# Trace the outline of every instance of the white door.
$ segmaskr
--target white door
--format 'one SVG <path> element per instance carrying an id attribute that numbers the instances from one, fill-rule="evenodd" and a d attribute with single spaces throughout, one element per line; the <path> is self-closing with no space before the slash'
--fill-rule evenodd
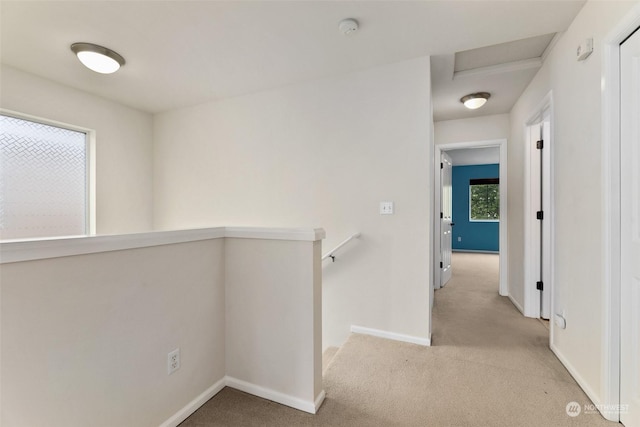
<path id="1" fill-rule="evenodd" d="M 450 156 L 443 152 L 441 156 L 441 233 L 441 261 L 440 265 L 441 269 L 441 288 L 450 280 L 452 272 L 451 260 L 452 246 L 452 164 Z"/>
<path id="2" fill-rule="evenodd" d="M 621 406 L 620 421 L 627 427 L 640 427 L 640 249 L 640 34 L 639 30 L 622 44 L 620 49 L 621 89 L 621 203 L 621 316 L 620 404 L 629 406 Z"/>

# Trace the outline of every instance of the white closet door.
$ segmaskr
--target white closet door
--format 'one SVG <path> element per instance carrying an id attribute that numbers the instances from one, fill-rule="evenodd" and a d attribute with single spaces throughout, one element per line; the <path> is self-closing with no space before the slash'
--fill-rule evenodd
<path id="1" fill-rule="evenodd" d="M 621 353 L 620 404 L 629 406 L 620 410 L 620 420 L 627 427 L 640 427 L 640 246 L 640 30 L 633 35 L 622 44 L 620 53 L 621 85 L 621 265 Z"/>

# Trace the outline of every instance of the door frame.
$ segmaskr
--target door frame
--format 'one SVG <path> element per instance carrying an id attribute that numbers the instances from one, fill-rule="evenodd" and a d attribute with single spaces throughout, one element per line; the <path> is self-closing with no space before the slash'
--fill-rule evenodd
<path id="1" fill-rule="evenodd" d="M 602 83 L 602 134 L 603 230 L 603 254 L 604 258 L 602 279 L 604 284 L 602 294 L 603 306 L 602 369 L 602 402 L 606 408 L 616 408 L 620 403 L 620 316 L 622 283 L 621 282 L 621 226 L 620 222 L 621 206 L 620 169 L 621 165 L 620 152 L 620 44 L 640 26 L 640 5 L 635 5 L 603 40 Z M 620 419 L 619 411 L 611 409 L 600 412 L 607 419 L 618 423 Z"/>
<path id="2" fill-rule="evenodd" d="M 456 149 L 498 147 L 500 152 L 499 184 L 500 190 L 500 211 L 499 234 L 499 295 L 508 296 L 507 270 L 508 256 L 507 225 L 508 218 L 507 203 L 507 139 L 496 139 L 488 140 L 461 142 L 435 145 L 434 163 L 433 167 L 434 173 L 433 179 L 434 185 L 433 191 L 435 201 L 432 212 L 433 242 L 433 289 L 439 289 L 440 279 L 440 269 L 439 265 L 440 257 L 440 201 L 441 192 L 440 161 L 442 152 Z"/>
<path id="3" fill-rule="evenodd" d="M 550 320 L 553 320 L 554 312 L 553 284 L 554 262 L 554 252 L 553 254 L 555 230 L 553 195 L 554 188 L 553 157 L 550 152 L 553 148 L 553 93 L 549 91 L 534 110 L 530 117 L 525 123 L 524 129 L 525 135 L 524 140 L 527 145 L 525 149 L 524 194 L 524 289 L 523 313 L 526 317 L 541 318 L 541 296 L 535 285 L 537 280 L 543 280 L 545 287 L 549 290 L 551 298 L 550 309 Z M 548 163 L 543 168 L 542 173 L 545 177 L 547 192 L 543 192 L 543 205 L 544 217 L 543 221 L 547 221 L 548 227 L 542 250 L 545 256 L 538 262 L 543 263 L 542 270 L 546 272 L 545 279 L 539 277 L 539 272 L 534 269 L 535 261 L 540 251 L 539 240 L 533 236 L 538 228 L 538 220 L 533 216 L 531 186 L 533 179 L 534 173 L 531 169 L 531 155 L 532 147 L 535 142 L 531 138 L 529 130 L 533 126 L 544 121 L 547 116 L 550 126 L 550 141 L 545 141 L 545 148 L 550 155 L 544 157 Z M 553 343 L 553 325 L 550 325 L 550 343 Z M 539 175 L 535 175 L 535 179 L 540 180 Z"/>

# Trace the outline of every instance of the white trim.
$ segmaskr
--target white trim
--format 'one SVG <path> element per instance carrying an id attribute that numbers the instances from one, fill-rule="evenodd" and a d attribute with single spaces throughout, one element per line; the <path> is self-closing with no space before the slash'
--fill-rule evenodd
<path id="1" fill-rule="evenodd" d="M 221 238 L 243 238 L 277 240 L 306 241 L 316 241 L 325 237 L 324 229 L 245 228 L 233 227 L 218 227 L 199 229 L 149 232 L 118 235 L 94 236 L 76 236 L 60 238 L 17 240 L 9 240 L 0 242 L 0 264 L 94 253 L 114 251 L 147 247 L 181 243 Z"/>
<path id="2" fill-rule="evenodd" d="M 603 40 L 602 73 L 602 137 L 603 229 L 603 286 L 603 302 L 602 373 L 602 403 L 606 405 L 616 405 L 620 403 L 620 318 L 621 296 L 621 245 L 620 212 L 621 203 L 620 188 L 620 71 L 619 61 L 620 44 L 640 26 L 640 5 L 635 5 Z M 619 422 L 619 413 L 614 414 L 608 413 L 602 415 L 609 420 Z"/>
<path id="3" fill-rule="evenodd" d="M 602 292 L 603 310 L 602 365 L 603 397 L 606 404 L 618 404 L 620 400 L 620 342 L 621 272 L 620 259 L 621 255 L 620 206 L 621 202 L 619 169 L 620 165 L 620 142 L 619 125 L 620 121 L 619 56 L 619 43 L 609 44 L 605 42 L 603 50 L 603 60 L 602 121 L 602 142 L 603 220 L 603 286 Z M 619 414 L 614 418 L 606 418 L 619 423 Z"/>
<path id="4" fill-rule="evenodd" d="M 434 148 L 435 144 L 435 130 L 433 114 L 433 97 L 429 96 L 429 116 L 430 131 L 429 138 L 427 143 L 428 147 L 427 170 L 429 170 L 429 165 L 435 168 L 434 156 L 435 152 Z M 433 327 L 432 322 L 432 315 L 434 303 L 434 296 L 436 283 L 434 280 L 437 274 L 438 283 L 438 289 L 440 282 L 440 272 L 439 268 L 435 271 L 430 271 L 428 293 L 429 297 L 428 314 L 429 319 L 428 328 L 428 336 L 431 336 Z M 433 220 L 429 222 L 429 230 L 428 247 L 432 249 L 428 251 L 428 259 L 430 270 L 434 269 L 436 253 L 434 250 L 435 240 L 434 236 L 435 230 Z M 436 203 L 436 189 L 438 187 L 438 200 L 439 200 L 439 185 L 436 187 L 435 184 L 430 189 L 432 212 Z M 430 181 L 428 175 L 425 184 Z M 453 60 L 453 54 L 449 57 Z M 441 252 L 438 248 L 438 254 Z"/>
<path id="5" fill-rule="evenodd" d="M 226 386 L 226 379 L 222 378 L 190 402 L 168 419 L 159 426 L 162 427 L 175 427 L 177 426 L 218 393 Z"/>
<path id="6" fill-rule="evenodd" d="M 425 346 L 431 346 L 431 341 L 430 337 L 426 338 L 408 335 L 392 332 L 370 328 L 355 325 L 351 325 L 350 329 L 352 333 L 355 333 L 373 336 L 392 340 L 410 343 Z"/>
<path id="7" fill-rule="evenodd" d="M 131 249 L 211 239 L 224 237 L 224 228 L 213 228 L 211 229 L 189 230 L 141 233 L 121 235 L 95 236 L 86 236 L 16 241 L 5 241 L 0 244 L 0 264 L 8 263 L 95 253 Z"/>
<path id="8" fill-rule="evenodd" d="M 514 306 L 524 315 L 524 308 L 515 300 L 511 294 L 509 294 L 508 297 Z"/>
<path id="9" fill-rule="evenodd" d="M 434 256 L 432 264 L 433 272 L 432 276 L 435 290 L 439 288 L 440 278 L 439 262 L 440 246 L 440 220 L 439 216 L 440 208 L 439 204 L 440 190 L 440 160 L 442 151 L 447 151 L 456 149 L 471 148 L 499 147 L 500 153 L 499 174 L 500 196 L 499 248 L 499 295 L 508 296 L 508 249 L 507 228 L 508 222 L 507 201 L 508 183 L 507 173 L 508 169 L 507 150 L 508 146 L 507 139 L 498 139 L 494 140 L 472 141 L 434 145 L 434 174 L 433 178 L 434 186 L 434 203 L 432 211 L 433 220 L 431 225 L 433 229 L 433 251 Z"/>
<path id="10" fill-rule="evenodd" d="M 497 251 L 483 250 L 463 249 L 452 249 L 452 252 L 463 253 L 472 253 L 491 254 L 498 254 L 501 252 Z"/>
<path id="11" fill-rule="evenodd" d="M 546 59 L 557 43 L 564 33 L 565 32 L 557 32 L 553 37 L 552 39 L 545 49 L 540 57 L 543 63 L 547 60 Z"/>
<path id="12" fill-rule="evenodd" d="M 319 409 L 325 400 L 326 394 L 324 390 L 321 390 L 321 391 L 317 397 L 314 402 L 315 410 L 313 413 L 316 414 Z"/>
<path id="13" fill-rule="evenodd" d="M 244 381 L 229 376 L 225 376 L 186 405 L 164 422 L 158 427 L 176 427 L 217 394 L 226 386 L 297 409 L 314 414 L 316 414 L 325 399 L 326 395 L 323 389 L 312 403 L 310 402 L 269 389 Z"/>
<path id="14" fill-rule="evenodd" d="M 433 271 L 431 277 L 433 281 L 432 288 L 433 290 L 442 288 L 441 268 L 439 264 L 442 258 L 441 236 L 442 237 L 440 212 L 442 208 L 442 182 L 441 175 L 442 173 L 440 164 L 442 161 L 442 151 L 438 149 L 438 146 L 434 146 L 433 169 L 433 181 L 434 185 L 432 191 L 434 197 L 432 207 L 432 215 L 430 240 L 432 245 L 431 258 L 431 264 Z M 430 309 L 430 320 L 432 317 Z"/>
<path id="15" fill-rule="evenodd" d="M 230 238 L 244 238 L 257 239 L 280 240 L 305 241 L 316 241 L 324 239 L 326 235 L 324 230 L 320 228 L 270 228 L 248 227 L 225 227 L 225 237 Z"/>
<path id="16" fill-rule="evenodd" d="M 531 58 L 495 65 L 475 68 L 467 70 L 459 71 L 453 73 L 453 79 L 456 79 L 470 77 L 482 77 L 510 72 L 532 69 L 536 69 L 541 67 L 543 63 L 541 56 L 536 58 Z"/>
<path id="17" fill-rule="evenodd" d="M 499 290 L 500 296 L 505 296 L 509 294 L 508 289 L 508 230 L 507 226 L 508 220 L 507 200 L 508 194 L 508 177 L 507 173 L 508 169 L 507 152 L 508 146 L 507 141 L 505 138 L 500 144 L 500 164 L 499 168 L 500 188 L 500 196 L 501 200 L 500 207 L 500 214 L 501 220 L 499 226 Z"/>
<path id="18" fill-rule="evenodd" d="M 97 182 L 96 137 L 96 132 L 92 130 L 88 130 L 86 135 L 88 171 L 87 182 L 87 220 L 88 224 L 87 229 L 89 235 L 92 236 L 96 235 L 97 231 L 97 188 L 96 184 Z"/>
<path id="19" fill-rule="evenodd" d="M 40 117 L 38 116 L 26 114 L 12 110 L 6 109 L 0 107 L 0 114 L 8 116 L 19 119 L 30 121 L 74 131 L 85 133 L 92 132 L 91 129 L 63 122 Z"/>
<path id="20" fill-rule="evenodd" d="M 524 315 L 533 318 L 540 318 L 541 313 L 540 306 L 541 296 L 534 283 L 538 280 L 539 273 L 533 271 L 533 253 L 540 249 L 532 247 L 534 241 L 532 232 L 533 228 L 538 226 L 537 221 L 532 215 L 531 200 L 531 148 L 530 127 L 543 122 L 547 117 L 549 120 L 551 141 L 547 141 L 545 148 L 553 151 L 554 131 L 553 104 L 553 94 L 550 90 L 533 110 L 532 116 L 524 123 L 525 158 L 524 191 L 524 237 L 525 241 L 524 250 L 524 293 Z M 549 264 L 544 271 L 548 271 L 545 282 L 545 287 L 551 294 L 550 319 L 555 313 L 553 295 L 554 261 L 555 211 L 553 202 L 554 198 L 554 157 L 551 151 L 547 151 L 549 155 L 549 167 L 544 169 L 543 173 L 549 173 L 548 195 L 543 193 L 544 201 L 544 219 L 549 225 L 549 232 L 545 234 L 545 238 L 543 242 L 543 252 L 548 260 Z M 553 322 L 550 322 L 550 343 L 553 338 L 554 329 Z M 540 263 L 545 261 L 541 258 Z"/>
<path id="21" fill-rule="evenodd" d="M 603 406 L 601 406 L 603 403 L 597 393 L 593 389 L 589 387 L 589 383 L 582 378 L 578 371 L 569 361 L 558 349 L 557 347 L 551 344 L 550 348 L 555 355 L 564 366 L 576 382 L 596 407 L 600 410 Z M 609 419 L 605 414 L 601 412 L 605 418 Z M 555 323 L 553 319 L 549 323 Z"/>
<path id="22" fill-rule="evenodd" d="M 524 316 L 535 318 L 539 318 L 539 295 L 536 303 L 535 296 L 528 295 L 530 291 L 529 287 L 532 267 L 530 261 L 532 257 L 530 243 L 532 237 L 530 211 L 531 211 L 531 191 L 530 187 L 531 165 L 531 155 L 529 146 L 531 138 L 529 125 L 525 123 L 523 127 L 524 155 L 524 166 L 523 199 L 524 205 L 523 216 L 524 214 L 523 223 L 524 227 L 523 234 L 524 241 L 523 256 L 523 272 L 522 293 L 523 297 L 522 308 L 522 312 Z"/>
<path id="23" fill-rule="evenodd" d="M 315 414 L 317 410 L 324 400 L 324 391 L 322 391 L 314 401 L 308 401 L 270 389 L 253 384 L 230 376 L 226 376 L 225 379 L 227 386 L 256 396 L 282 404 L 308 413 Z"/>

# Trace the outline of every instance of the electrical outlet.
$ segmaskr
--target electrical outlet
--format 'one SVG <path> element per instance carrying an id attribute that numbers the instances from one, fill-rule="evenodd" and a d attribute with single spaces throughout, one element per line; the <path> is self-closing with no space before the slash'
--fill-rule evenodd
<path id="1" fill-rule="evenodd" d="M 380 214 L 383 215 L 389 215 L 393 214 L 393 202 L 389 201 L 383 201 L 385 202 L 380 202 Z"/>
<path id="2" fill-rule="evenodd" d="M 458 238 L 458 242 L 461 242 L 462 241 L 462 237 L 460 235 Z"/>
<path id="3" fill-rule="evenodd" d="M 180 368 L 180 350 L 181 349 L 177 348 L 176 349 L 168 353 L 168 375 L 172 374 L 174 372 Z"/>

